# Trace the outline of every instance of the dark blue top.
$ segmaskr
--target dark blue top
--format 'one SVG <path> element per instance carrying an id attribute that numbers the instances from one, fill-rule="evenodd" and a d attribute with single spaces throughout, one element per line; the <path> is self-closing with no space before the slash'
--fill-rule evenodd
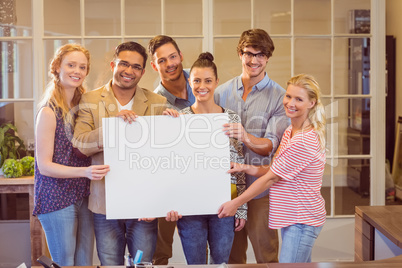
<path id="1" fill-rule="evenodd" d="M 55 178 L 42 175 L 35 159 L 34 207 L 33 214 L 34 215 L 47 213 L 65 208 L 73 204 L 78 200 L 88 196 L 90 193 L 90 180 L 87 178 Z M 72 128 L 69 124 L 65 124 L 61 114 L 53 109 L 55 111 L 57 124 L 55 133 L 53 158 L 52 161 L 61 165 L 77 167 L 85 167 L 91 165 L 91 158 L 80 158 L 74 153 L 71 141 L 72 135 Z"/>

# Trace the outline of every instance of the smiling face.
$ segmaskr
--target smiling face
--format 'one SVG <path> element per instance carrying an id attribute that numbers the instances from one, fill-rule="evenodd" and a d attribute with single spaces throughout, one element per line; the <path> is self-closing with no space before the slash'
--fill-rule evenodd
<path id="1" fill-rule="evenodd" d="M 88 60 L 84 53 L 80 51 L 73 51 L 66 54 L 63 58 L 57 71 L 59 75 L 60 82 L 64 89 L 75 89 L 80 86 L 81 86 L 84 80 L 88 73 Z"/>
<path id="2" fill-rule="evenodd" d="M 261 53 L 261 51 L 257 50 L 250 46 L 248 46 L 243 49 L 243 53 L 239 52 L 239 56 L 242 62 L 242 65 L 243 75 L 245 75 L 249 78 L 263 78 L 265 73 L 265 69 L 268 62 L 268 57 L 264 57 L 260 58 L 255 56 L 250 57 L 246 57 L 248 53 L 244 53 L 247 52 L 257 54 Z"/>
<path id="3" fill-rule="evenodd" d="M 152 68 L 159 73 L 159 75 L 162 81 L 175 81 L 180 78 L 183 70 L 182 62 L 183 60 L 182 54 L 177 51 L 175 47 L 172 43 L 167 43 L 157 48 L 153 56 L 153 59 L 151 63 Z"/>
<path id="4" fill-rule="evenodd" d="M 203 68 L 194 67 L 191 71 L 189 79 L 189 82 L 192 88 L 192 91 L 195 97 L 197 102 L 213 101 L 214 96 L 214 92 L 217 86 L 219 81 L 216 77 L 212 68 L 207 67 Z"/>
<path id="5" fill-rule="evenodd" d="M 306 89 L 290 84 L 287 88 L 283 101 L 284 109 L 285 107 L 286 115 L 292 120 L 299 120 L 303 121 L 307 119 L 309 112 L 314 106 L 316 101 L 309 99 Z"/>
<path id="6" fill-rule="evenodd" d="M 142 68 L 144 61 L 143 56 L 139 53 L 135 51 L 131 51 L 125 50 L 127 51 L 121 51 L 118 56 L 115 60 L 111 62 L 111 65 L 113 73 L 113 79 L 112 84 L 119 89 L 124 90 L 130 90 L 136 88 L 138 83 L 145 72 L 145 69 L 140 70 L 137 68 L 133 68 L 133 66 L 139 66 Z M 125 64 L 119 64 L 119 62 L 123 62 Z"/>

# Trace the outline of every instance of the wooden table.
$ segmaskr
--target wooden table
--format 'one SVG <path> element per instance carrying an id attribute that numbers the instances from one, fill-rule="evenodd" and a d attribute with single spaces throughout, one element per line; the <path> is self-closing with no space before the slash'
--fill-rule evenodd
<path id="1" fill-rule="evenodd" d="M 2 176 L 0 176 L 0 193 L 29 193 L 29 205 L 30 223 L 31 257 L 31 265 L 41 265 L 35 260 L 39 257 L 43 255 L 46 250 L 46 245 L 47 244 L 43 243 L 42 228 L 40 223 L 37 217 L 32 216 L 32 214 L 34 203 L 34 176 L 27 176 L 19 178 L 5 178 Z"/>
<path id="2" fill-rule="evenodd" d="M 402 250 L 402 206 L 394 206 L 359 206 L 355 208 L 355 261 L 367 261 L 374 260 L 376 255 L 375 248 L 375 229 Z"/>

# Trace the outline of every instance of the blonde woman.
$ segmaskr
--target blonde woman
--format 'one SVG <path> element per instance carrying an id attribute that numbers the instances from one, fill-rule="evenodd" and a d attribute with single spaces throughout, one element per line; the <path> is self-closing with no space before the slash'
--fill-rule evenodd
<path id="1" fill-rule="evenodd" d="M 326 218 L 325 203 L 320 193 L 325 163 L 325 118 L 324 109 L 320 99 L 320 89 L 318 84 L 311 75 L 301 74 L 290 79 L 287 84 L 287 90 L 283 100 L 283 104 L 287 115 L 291 120 L 291 124 L 286 130 L 270 167 L 234 164 L 229 173 L 242 172 L 259 177 L 242 195 L 222 205 L 219 210 L 219 217 L 225 217 L 235 215 L 238 206 L 250 200 L 270 187 L 269 229 L 281 229 L 282 245 L 279 262 L 286 263 L 311 262 L 312 247 L 322 228 Z"/>
<path id="2" fill-rule="evenodd" d="M 89 51 L 77 44 L 67 44 L 57 50 L 50 64 L 50 74 L 52 79 L 47 88 L 39 107 L 36 123 L 35 191 L 35 201 L 33 215 L 37 215 L 45 232 L 50 253 L 53 261 L 63 266 L 91 266 L 94 246 L 93 214 L 88 209 L 88 201 L 90 180 L 98 180 L 103 178 L 110 169 L 106 165 L 90 166 L 90 158 L 80 158 L 73 151 L 71 140 L 76 108 L 84 91 L 82 84 L 89 72 L 90 66 L 90 56 Z"/>

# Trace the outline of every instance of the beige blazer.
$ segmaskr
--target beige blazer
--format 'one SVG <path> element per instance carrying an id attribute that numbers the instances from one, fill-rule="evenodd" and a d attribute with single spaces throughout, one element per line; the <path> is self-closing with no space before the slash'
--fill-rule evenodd
<path id="1" fill-rule="evenodd" d="M 119 112 L 117 103 L 111 87 L 111 80 L 107 84 L 95 90 L 84 94 L 81 99 L 74 132 L 73 145 L 87 156 L 92 156 L 92 164 L 103 164 L 103 147 L 102 124 L 102 118 L 109 117 L 114 117 Z M 156 94 L 146 89 L 143 89 L 137 86 L 132 107 L 132 111 L 134 111 L 138 116 L 161 115 L 166 107 L 166 98 Z M 89 208 L 92 212 L 100 214 L 106 214 L 105 195 L 105 181 L 103 179 L 99 181 L 91 181 L 91 193 L 89 197 Z"/>

